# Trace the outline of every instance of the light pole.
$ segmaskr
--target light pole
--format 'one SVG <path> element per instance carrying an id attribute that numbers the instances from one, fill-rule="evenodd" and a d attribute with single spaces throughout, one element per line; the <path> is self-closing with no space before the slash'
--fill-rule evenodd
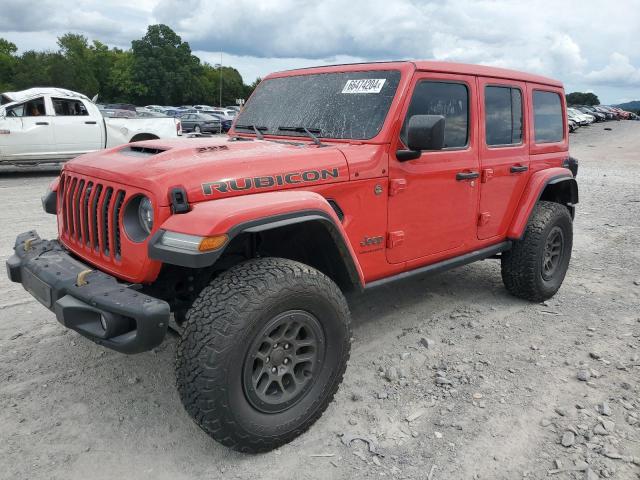
<path id="1" fill-rule="evenodd" d="M 222 105 L 222 52 L 220 52 L 220 56 L 219 73 L 219 106 L 221 109 Z"/>

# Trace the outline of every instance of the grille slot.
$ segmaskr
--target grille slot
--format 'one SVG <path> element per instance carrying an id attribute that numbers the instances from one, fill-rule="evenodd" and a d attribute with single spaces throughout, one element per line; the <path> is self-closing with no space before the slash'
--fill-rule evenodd
<path id="1" fill-rule="evenodd" d="M 85 180 L 80 180 L 74 199 L 74 221 L 76 237 L 81 243 L 83 235 L 81 221 L 81 200 L 84 192 Z"/>
<path id="2" fill-rule="evenodd" d="M 60 236 L 72 250 L 76 247 L 95 259 L 115 263 L 121 260 L 123 245 L 126 241 L 122 231 L 124 227 L 121 220 L 125 203 L 128 196 L 127 190 L 106 182 L 102 182 L 80 175 L 63 173 L 60 179 L 58 195 L 60 206 Z"/>
<path id="3" fill-rule="evenodd" d="M 125 196 L 125 192 L 121 190 L 117 194 L 114 204 L 113 213 L 114 237 L 114 254 L 118 259 L 121 254 L 120 216 L 122 206 Z"/>
<path id="4" fill-rule="evenodd" d="M 93 243 L 92 248 L 98 250 L 99 250 L 99 241 L 98 218 L 98 206 L 103 187 L 101 184 L 97 184 L 95 193 L 92 200 L 91 205 L 91 217 L 93 237 Z"/>
<path id="5" fill-rule="evenodd" d="M 88 182 L 85 190 L 83 194 L 82 215 L 82 226 L 83 238 L 84 244 L 89 245 L 90 240 L 89 223 L 89 199 L 93 189 L 93 182 Z"/>
<path id="6" fill-rule="evenodd" d="M 104 254 L 108 256 L 111 254 L 109 249 L 110 245 L 110 232 L 109 207 L 113 193 L 113 187 L 107 187 L 102 205 L 102 246 Z"/>
<path id="7" fill-rule="evenodd" d="M 76 187 L 78 181 L 77 178 L 73 178 L 70 188 L 67 194 L 67 221 L 70 235 L 73 237 L 74 235 L 74 225 L 73 214 L 74 198 Z"/>

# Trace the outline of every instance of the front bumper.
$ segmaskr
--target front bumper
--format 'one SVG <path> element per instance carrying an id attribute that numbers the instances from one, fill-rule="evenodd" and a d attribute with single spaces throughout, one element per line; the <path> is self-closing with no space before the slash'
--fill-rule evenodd
<path id="1" fill-rule="evenodd" d="M 60 323 L 99 344 L 120 352 L 131 354 L 150 350 L 161 343 L 166 334 L 170 313 L 169 305 L 165 302 L 142 293 L 135 286 L 121 283 L 114 277 L 92 268 L 90 273 L 78 276 L 81 272 L 85 272 L 91 268 L 72 257 L 57 240 L 42 240 L 34 230 L 17 236 L 14 248 L 15 253 L 6 261 L 7 272 L 10 280 L 21 284 L 36 299 L 55 314 Z"/>

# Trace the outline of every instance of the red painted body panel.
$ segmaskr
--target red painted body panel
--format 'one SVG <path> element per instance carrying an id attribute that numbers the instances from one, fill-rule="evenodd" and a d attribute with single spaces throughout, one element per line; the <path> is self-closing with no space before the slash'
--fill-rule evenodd
<path id="1" fill-rule="evenodd" d="M 482 174 L 479 210 L 479 215 L 483 217 L 483 223 L 478 225 L 477 236 L 480 240 L 503 237 L 530 176 L 530 170 L 520 173 L 511 173 L 511 166 L 530 167 L 529 154 L 529 143 L 532 136 L 529 130 L 529 102 L 526 102 L 527 89 L 525 83 L 510 79 L 500 79 L 481 77 L 478 80 L 478 97 L 481 114 L 479 123 L 480 139 L 479 155 Z M 505 86 L 519 89 L 521 93 L 523 112 L 522 142 L 518 145 L 494 146 L 488 146 L 486 142 L 485 101 L 486 86 Z"/>
<path id="2" fill-rule="evenodd" d="M 389 232 L 404 232 L 404 241 L 396 247 L 387 250 L 387 260 L 393 264 L 423 258 L 425 263 L 429 263 L 432 256 L 445 252 L 454 253 L 471 247 L 476 241 L 475 229 L 478 194 L 478 181 L 456 181 L 456 174 L 460 171 L 478 171 L 478 128 L 473 119 L 477 117 L 477 105 L 470 100 L 469 140 L 466 148 L 423 152 L 420 158 L 403 162 L 398 161 L 394 154 L 390 162 L 389 177 L 391 181 L 400 179 L 406 182 L 406 189 L 389 198 Z M 469 99 L 476 98 L 475 77 L 431 72 L 420 72 L 414 76 L 413 85 L 423 80 L 440 80 L 465 84 L 469 90 Z M 392 142 L 392 151 L 405 148 L 399 138 L 400 124 Z M 410 97 L 406 97 L 401 115 L 403 119 L 409 106 Z"/>
<path id="3" fill-rule="evenodd" d="M 265 135 L 265 141 L 258 141 L 252 133 L 231 131 L 229 137 L 163 140 L 136 142 L 136 146 L 161 150 L 155 155 L 131 153 L 129 145 L 85 155 L 65 165 L 64 173 L 97 181 L 125 190 L 127 200 L 140 192 L 150 197 L 155 207 L 154 227 L 199 235 L 225 234 L 236 224 L 281 213 L 310 209 L 326 212 L 335 221 L 348 244 L 363 283 L 450 258 L 519 236 L 548 177 L 571 172 L 559 167 L 568 154 L 568 131 L 561 142 L 536 146 L 533 140 L 532 92 L 538 88 L 563 94 L 562 83 L 539 76 L 489 67 L 441 62 L 389 62 L 312 68 L 271 74 L 268 78 L 334 72 L 382 70 L 399 70 L 402 77 L 380 132 L 372 139 L 360 141 L 323 139 L 324 147 L 318 147 L 305 137 Z M 469 91 L 469 142 L 466 148 L 425 152 L 417 159 L 399 162 L 395 151 L 404 148 L 399 135 L 415 84 L 423 78 L 465 83 Z M 488 84 L 511 85 L 522 89 L 524 110 L 523 142 L 520 146 L 486 147 L 484 124 L 484 87 Z M 92 265 L 130 282 L 153 282 L 162 265 L 147 258 L 147 241 L 136 244 L 124 235 L 121 260 L 106 259 L 63 237 L 65 245 Z M 192 211 L 171 216 L 169 191 L 176 186 L 185 188 Z M 491 170 L 490 180 L 456 181 L 456 172 Z M 335 200 L 345 214 L 340 223 L 327 200 Z M 526 174 L 514 175 L 509 171 L 512 165 L 530 166 Z M 231 136 L 248 139 L 232 141 Z"/>

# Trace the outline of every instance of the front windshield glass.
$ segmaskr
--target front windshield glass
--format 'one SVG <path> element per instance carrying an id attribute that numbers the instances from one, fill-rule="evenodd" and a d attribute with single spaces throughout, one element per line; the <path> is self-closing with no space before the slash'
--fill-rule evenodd
<path id="1" fill-rule="evenodd" d="M 265 134 L 296 136 L 309 136 L 303 129 L 308 129 L 320 138 L 353 139 L 369 139 L 375 137 L 381 129 L 397 89 L 400 78 L 400 72 L 395 70 L 379 70 L 373 71 L 331 73 L 282 77 L 265 80 L 258 87 L 236 120 L 236 129 L 240 132 L 253 133 L 253 125 Z"/>

